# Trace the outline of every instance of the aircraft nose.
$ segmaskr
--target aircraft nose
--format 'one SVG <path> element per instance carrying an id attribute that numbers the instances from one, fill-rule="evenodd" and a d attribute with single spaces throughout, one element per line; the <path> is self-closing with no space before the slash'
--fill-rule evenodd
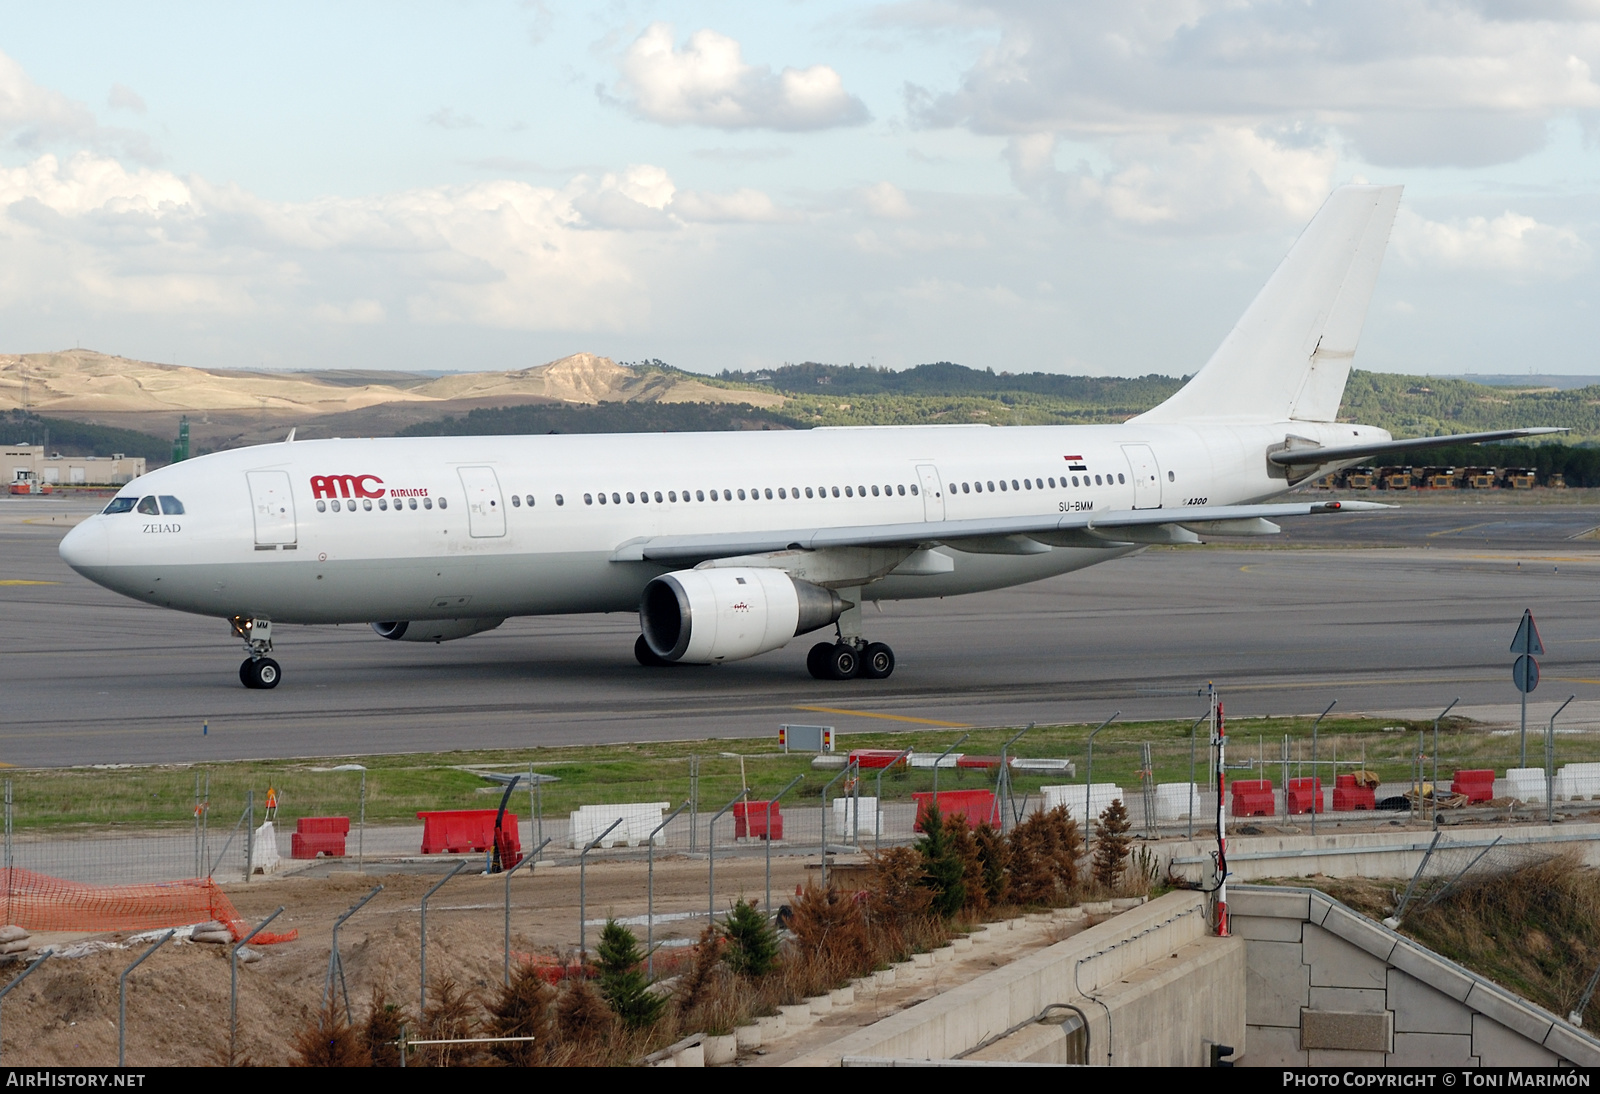
<path id="1" fill-rule="evenodd" d="M 59 556 L 72 568 L 79 571 L 107 566 L 109 559 L 109 534 L 103 520 L 90 517 L 67 533 L 59 547 Z"/>

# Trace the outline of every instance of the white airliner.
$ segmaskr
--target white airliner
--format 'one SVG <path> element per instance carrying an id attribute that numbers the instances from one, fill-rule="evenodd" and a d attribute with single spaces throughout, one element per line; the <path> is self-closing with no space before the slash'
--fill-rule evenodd
<path id="1" fill-rule="evenodd" d="M 385 639 L 439 642 L 493 629 L 510 616 L 638 610 L 642 629 L 634 650 L 643 665 L 719 663 L 758 655 L 831 624 L 837 638 L 814 645 L 807 666 L 818 679 L 886 678 L 895 668 L 894 652 L 862 635 L 864 601 L 940 597 L 1029 583 L 1123 556 L 1147 545 L 1196 543 L 1202 534 L 1271 535 L 1277 518 L 1380 506 L 1308 500 L 1270 501 L 1316 473 L 1411 448 L 1555 432 L 1539 428 L 1397 441 L 1379 428 L 1334 421 L 1401 193 L 1398 187 L 1348 186 L 1334 192 L 1224 342 L 1192 380 L 1163 404 L 1121 425 L 1043 427 L 926 426 L 759 432 L 291 441 L 218 453 L 162 468 L 136 480 L 62 540 L 60 556 L 78 572 L 109 589 L 159 606 L 228 619 L 249 655 L 239 670 L 246 687 L 274 688 L 282 677 L 272 653 L 272 623 L 369 623 Z"/>

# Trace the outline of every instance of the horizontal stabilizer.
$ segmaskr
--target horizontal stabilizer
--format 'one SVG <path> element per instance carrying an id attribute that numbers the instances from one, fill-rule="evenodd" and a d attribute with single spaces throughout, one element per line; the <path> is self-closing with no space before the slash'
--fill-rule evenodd
<path id="1" fill-rule="evenodd" d="M 1565 427 L 1535 427 L 1529 428 L 1395 440 L 1358 445 L 1326 447 L 1297 447 L 1269 453 L 1267 458 L 1271 463 L 1281 466 L 1301 466 L 1331 464 L 1423 449 L 1463 444 L 1473 444 L 1567 432 Z"/>

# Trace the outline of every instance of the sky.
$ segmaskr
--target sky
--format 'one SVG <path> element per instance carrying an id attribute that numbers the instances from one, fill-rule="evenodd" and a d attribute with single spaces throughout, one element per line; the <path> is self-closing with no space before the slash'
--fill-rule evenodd
<path id="1" fill-rule="evenodd" d="M 710 373 L 809 360 L 902 368 L 943 359 L 982 369 L 1112 375 L 1189 374 L 1203 364 L 1334 186 L 1354 181 L 1407 186 L 1356 362 L 1358 368 L 1417 373 L 1599 373 L 1600 317 L 1600 0 L 1241 0 L 778 2 L 410 2 L 319 4 L 80 4 L 0 6 L 0 353 L 84 348 L 208 368 L 522 369 L 580 351 Z"/>

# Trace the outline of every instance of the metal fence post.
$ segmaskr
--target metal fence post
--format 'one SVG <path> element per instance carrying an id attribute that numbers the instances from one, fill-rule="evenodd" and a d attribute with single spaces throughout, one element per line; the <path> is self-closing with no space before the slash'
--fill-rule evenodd
<path id="1" fill-rule="evenodd" d="M 12 899 L 15 887 L 13 844 L 13 779 L 7 778 L 4 784 L 4 863 L 6 874 L 6 923 L 13 922 L 12 911 Z"/>
<path id="2" fill-rule="evenodd" d="M 1120 714 L 1120 710 L 1115 712 L 1092 731 L 1088 737 L 1085 792 L 1084 845 L 1086 850 L 1092 839 L 1093 830 L 1090 817 L 1091 805 L 1093 743 L 1095 736 Z"/>
<path id="3" fill-rule="evenodd" d="M 237 1011 L 237 971 L 238 965 L 237 956 L 240 949 L 283 912 L 284 906 L 279 906 L 276 910 L 254 928 L 231 948 L 230 955 L 231 974 L 230 979 L 230 1009 L 229 1066 L 233 1066 L 236 1059 Z"/>
<path id="4" fill-rule="evenodd" d="M 247 802 L 246 809 L 247 821 L 246 826 L 244 883 L 248 883 L 253 872 L 254 828 L 253 789 L 249 789 L 247 793 Z"/>
<path id="5" fill-rule="evenodd" d="M 828 822 L 827 793 L 834 783 L 845 777 L 856 765 L 855 761 L 848 761 L 844 769 L 824 786 L 821 793 L 821 822 L 820 855 L 821 885 L 825 890 L 827 886 L 826 841 L 826 830 Z"/>
<path id="6" fill-rule="evenodd" d="M 44 950 L 36 960 L 2 989 L 0 989 L 0 1002 L 3 1002 L 4 997 L 30 975 L 54 954 L 52 950 Z M 0 1049 L 3 1049 L 3 1035 L 0 1035 Z"/>
<path id="7" fill-rule="evenodd" d="M 505 872 L 504 941 L 504 961 L 503 976 L 505 985 L 509 987 L 510 913 L 511 875 L 524 865 L 532 864 L 537 853 L 545 846 L 541 844 L 532 854 L 525 855 L 514 865 Z"/>
<path id="8" fill-rule="evenodd" d="M 943 761 L 971 736 L 970 732 L 964 734 L 959 738 L 935 760 L 933 772 L 933 805 L 936 812 L 938 807 L 938 787 L 939 771 Z"/>
<path id="9" fill-rule="evenodd" d="M 647 880 L 647 978 L 653 978 L 653 861 L 655 837 L 666 828 L 668 824 L 685 810 L 690 804 L 687 798 L 683 803 L 663 820 L 647 837 L 647 857 L 648 861 Z"/>
<path id="10" fill-rule="evenodd" d="M 420 979 L 418 1019 L 420 1024 L 425 1008 L 426 984 L 426 908 L 428 899 L 457 874 L 468 865 L 466 861 L 459 861 L 440 882 L 431 888 L 423 897 L 420 903 L 419 950 Z"/>
<path id="11" fill-rule="evenodd" d="M 768 915 L 772 913 L 771 890 L 771 878 L 772 808 L 786 793 L 802 781 L 806 777 L 802 774 L 797 776 L 775 795 L 766 801 L 766 828 L 765 832 L 766 872 L 765 908 Z"/>
<path id="12" fill-rule="evenodd" d="M 882 796 L 882 779 L 885 768 L 879 768 L 876 778 L 875 790 L 876 798 L 875 835 L 875 853 L 881 852 L 881 830 L 883 801 Z M 891 769 L 895 764 L 908 757 L 912 750 L 908 748 L 901 751 L 888 765 Z M 770 873 L 770 855 L 769 857 L 769 875 Z"/>
<path id="13" fill-rule="evenodd" d="M 1434 720 L 1432 745 L 1433 749 L 1432 768 L 1432 815 L 1437 819 L 1439 789 L 1438 784 L 1438 743 L 1439 723 L 1460 700 L 1458 695 Z"/>
<path id="14" fill-rule="evenodd" d="M 690 808 L 690 838 L 689 851 L 695 851 L 697 843 L 699 772 L 699 754 L 691 754 L 689 758 Z"/>
<path id="15" fill-rule="evenodd" d="M 175 934 L 175 929 L 169 929 L 136 960 L 125 969 L 119 979 L 118 1053 L 118 1067 L 125 1067 L 126 994 L 128 978 L 132 972 Z"/>
<path id="16" fill-rule="evenodd" d="M 1318 777 L 1318 729 L 1322 721 L 1338 702 L 1335 698 L 1324 710 L 1313 723 L 1311 738 L 1312 742 L 1312 772 L 1314 800 L 1311 818 L 1311 834 L 1316 834 L 1317 814 L 1322 807 L 1322 801 L 1320 785 L 1317 781 Z M 1335 784 L 1337 781 L 1337 769 L 1336 764 L 1334 768 Z"/>
<path id="17" fill-rule="evenodd" d="M 353 1016 L 339 946 L 339 930 L 345 921 L 383 890 L 384 886 L 380 884 L 374 887 L 369 893 L 337 919 L 333 926 L 329 961 L 322 1000 L 324 1011 L 330 1011 L 337 999 L 334 979 L 336 972 L 338 977 L 338 990 L 343 990 L 347 1015 L 347 1024 L 353 1025 Z"/>
<path id="18" fill-rule="evenodd" d="M 1554 824 L 1554 804 L 1553 788 L 1554 766 L 1554 724 L 1557 716 L 1575 699 L 1575 695 L 1571 695 L 1550 717 L 1546 737 L 1546 755 L 1545 760 L 1547 791 L 1547 823 Z"/>
<path id="19" fill-rule="evenodd" d="M 1011 792 L 1011 780 L 1008 759 L 1008 752 L 1011 745 L 1027 732 L 1034 728 L 1035 723 L 1031 722 L 1002 745 L 1000 752 L 1000 769 L 998 789 L 1002 790 L 1001 832 L 1005 832 L 1005 817 L 1010 810 Z M 1013 824 L 1017 819 L 1013 815 Z"/>
<path id="20" fill-rule="evenodd" d="M 714 832 L 716 822 L 739 802 L 748 797 L 749 789 L 745 788 L 713 816 L 708 827 L 707 847 L 708 855 L 708 921 L 714 925 L 714 875 L 715 845 Z"/>
<path id="21" fill-rule="evenodd" d="M 365 811 L 367 780 L 367 772 L 364 766 L 361 773 L 359 793 L 358 838 L 358 873 L 364 873 L 364 841 Z"/>
<path id="22" fill-rule="evenodd" d="M 592 850 L 614 829 L 624 821 L 620 816 L 610 825 L 584 847 L 580 853 L 580 951 L 579 955 L 580 963 L 586 959 L 586 855 Z"/>
<path id="23" fill-rule="evenodd" d="M 1191 727 L 1190 736 L 1190 761 L 1189 770 L 1190 776 L 1188 794 L 1189 798 L 1187 839 L 1194 839 L 1194 814 L 1196 802 L 1196 782 L 1195 778 L 1197 761 L 1196 752 L 1197 743 L 1196 738 L 1198 726 L 1210 717 L 1210 711 L 1195 720 Z"/>

